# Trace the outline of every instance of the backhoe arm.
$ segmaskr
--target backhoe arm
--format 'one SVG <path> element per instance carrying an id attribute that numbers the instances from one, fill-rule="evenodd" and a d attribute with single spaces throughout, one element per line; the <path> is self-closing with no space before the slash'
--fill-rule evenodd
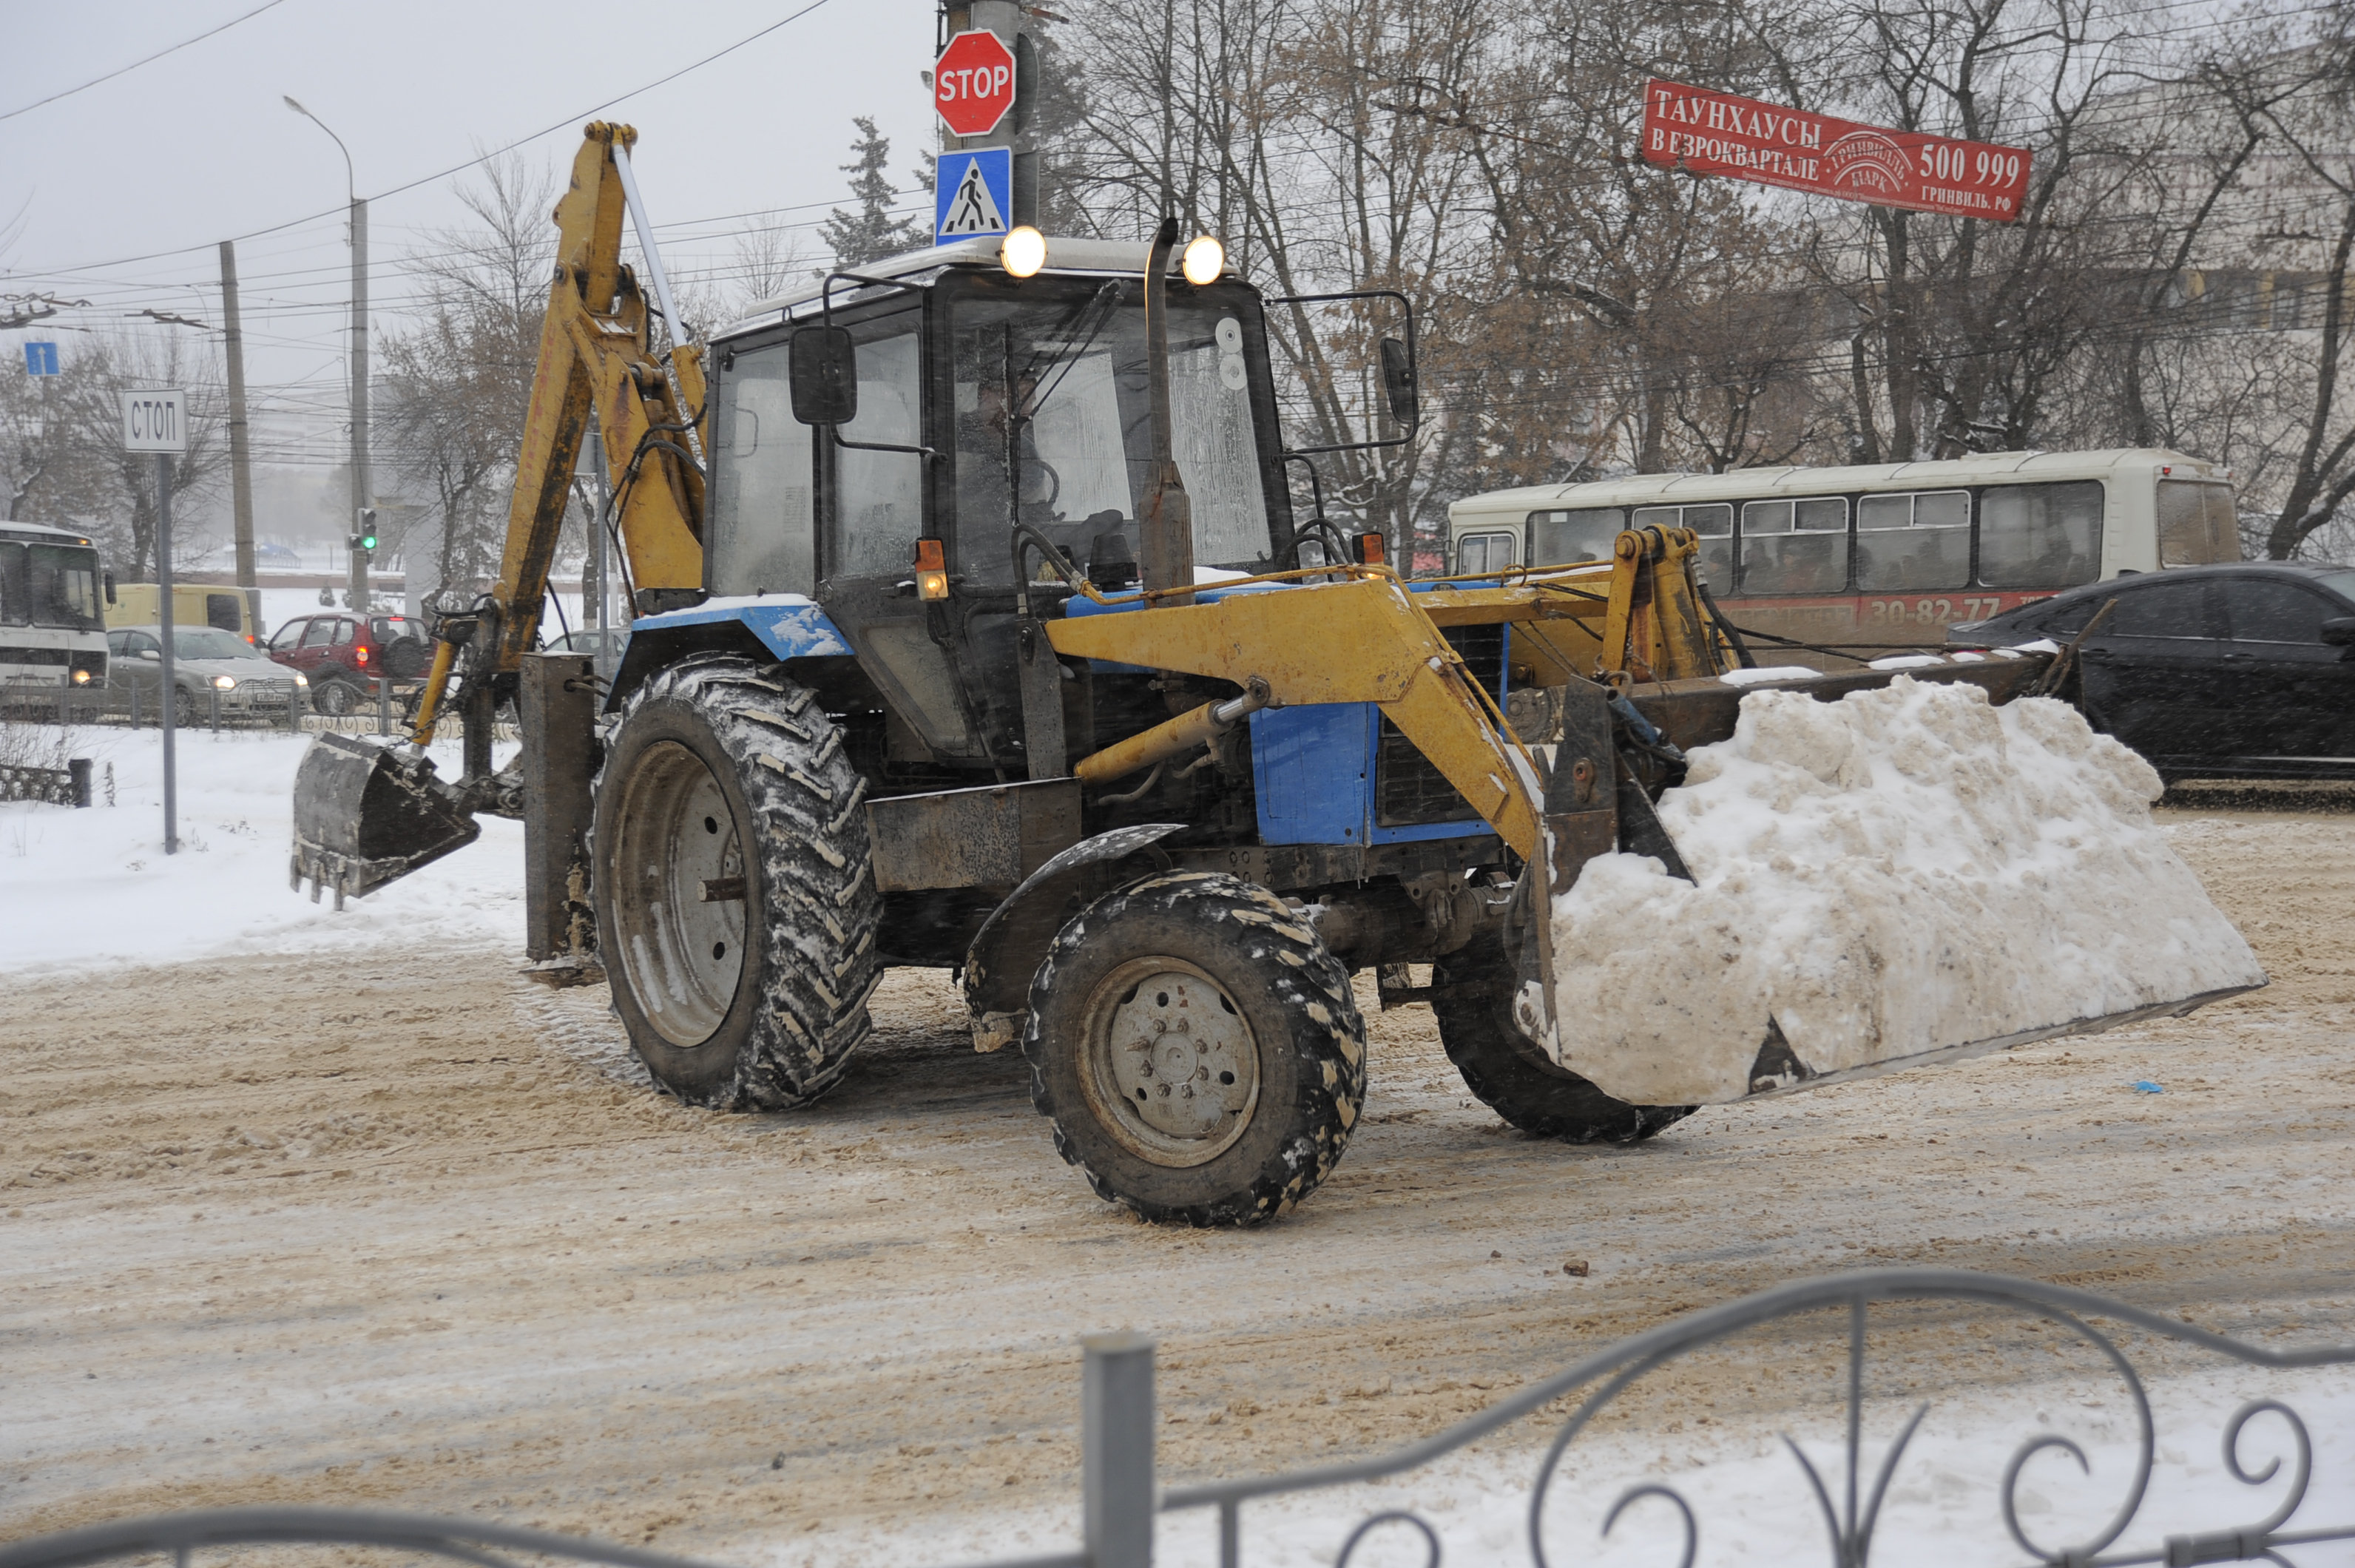
<path id="1" fill-rule="evenodd" d="M 700 586 L 703 481 L 686 437 L 690 418 L 701 419 L 705 388 L 696 348 L 677 346 L 666 362 L 654 352 L 648 303 L 620 254 L 627 203 L 615 154 L 626 156 L 636 133 L 628 126 L 597 123 L 587 125 L 568 189 L 555 209 L 557 257 L 520 448 L 499 575 L 487 606 L 464 635 L 482 643 L 458 699 L 468 720 L 467 777 L 487 773 L 490 720 L 499 696 L 511 686 L 536 638 L 552 563 L 591 410 L 596 409 L 613 493 L 625 581 L 633 590 Z M 441 642 L 413 728 L 418 745 L 431 742 L 454 661 L 455 644 Z"/>

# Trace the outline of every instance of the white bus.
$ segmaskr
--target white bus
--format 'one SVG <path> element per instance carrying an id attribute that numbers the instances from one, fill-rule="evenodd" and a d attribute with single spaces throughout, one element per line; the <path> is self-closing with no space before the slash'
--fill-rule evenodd
<path id="1" fill-rule="evenodd" d="M 102 689 L 107 670 L 100 554 L 88 537 L 64 529 L 31 523 L 0 522 L 0 702 L 53 702 L 61 685 L 85 690 Z"/>
<path id="2" fill-rule="evenodd" d="M 1617 534 L 1651 526 L 1681 527 L 1700 535 L 1703 579 L 1729 621 L 1738 627 L 1817 646 L 1847 646 L 1860 657 L 1908 645 L 1943 643 L 1947 624 L 1977 621 L 2068 587 L 2126 573 L 2242 559 L 2228 471 L 2178 452 L 2139 449 L 2069 453 L 2009 453 L 1872 466 L 1751 468 L 1717 475 L 1649 475 L 1593 483 L 1521 487 L 1466 497 L 1450 507 L 1450 571 L 1476 576 L 1610 558 Z M 1752 650 L 1763 663 L 1814 662 L 1764 641 Z"/>

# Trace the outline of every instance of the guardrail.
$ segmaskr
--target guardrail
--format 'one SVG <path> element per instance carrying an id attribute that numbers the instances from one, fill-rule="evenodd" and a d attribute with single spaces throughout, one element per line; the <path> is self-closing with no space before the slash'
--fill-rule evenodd
<path id="1" fill-rule="evenodd" d="M 2132 1473 L 2109 1520 L 2080 1540 L 2037 1541 L 2019 1519 L 2021 1472 L 2039 1454 L 2064 1453 L 2091 1471 L 2083 1448 L 2059 1433 L 2030 1435 L 2013 1450 L 1997 1494 L 2003 1527 L 2029 1563 L 2061 1568 L 2274 1561 L 2286 1547 L 2355 1540 L 2355 1523 L 2295 1524 L 2307 1501 L 2315 1456 L 2306 1424 L 2287 1403 L 2266 1397 L 2242 1403 L 2220 1434 L 2227 1471 L 2248 1488 L 2283 1483 L 2261 1518 L 2122 1546 L 2147 1499 L 2160 1440 L 2146 1385 L 2115 1338 L 2088 1320 L 2104 1319 L 2248 1366 L 2275 1370 L 2355 1364 L 2355 1346 L 2270 1350 L 2098 1295 L 2027 1279 L 1951 1269 L 1891 1268 L 1799 1281 L 1687 1315 L 1610 1346 L 1435 1435 L 1375 1458 L 1156 1492 L 1154 1343 L 1139 1334 L 1084 1339 L 1082 1398 L 1082 1547 L 1072 1552 L 995 1561 L 985 1568 L 1150 1568 L 1156 1513 L 1215 1509 L 1221 1568 L 1241 1563 L 1244 1504 L 1415 1472 L 1563 1399 L 1578 1399 L 1539 1462 L 1527 1507 L 1528 1559 L 1549 1568 L 1543 1511 L 1563 1459 L 1599 1413 L 1646 1377 L 1698 1350 L 1768 1324 L 1830 1313 L 1846 1338 L 1845 1437 L 1840 1463 L 1828 1477 L 1786 1435 L 1784 1440 L 1817 1504 L 1835 1568 L 1870 1568 L 1883 1504 L 1929 1405 L 1919 1405 L 1868 1476 L 1863 1444 L 1866 1354 L 1875 1307 L 1945 1302 L 2040 1321 L 2082 1342 L 2115 1379 L 2135 1420 Z M 707 1568 L 692 1559 L 476 1521 L 358 1509 L 256 1508 L 202 1510 L 112 1522 L 0 1545 L 0 1568 L 66 1568 L 165 1552 L 185 1568 L 197 1550 L 294 1542 L 392 1547 L 493 1568 L 509 1568 L 490 1548 L 626 1568 Z M 1346 1568 L 1369 1536 L 1391 1529 L 1420 1538 L 1426 1568 L 1441 1563 L 1441 1532 L 1412 1509 L 1381 1509 L 1339 1530 L 1335 1567 Z M 1683 1568 L 1696 1563 L 1703 1533 L 1698 1512 L 1674 1487 L 1648 1478 L 1623 1488 L 1602 1518 L 1606 1536 L 1630 1504 L 1646 1498 L 1668 1501 L 1679 1520 Z M 2252 1462 L 2244 1441 L 2262 1419 L 2280 1442 L 2264 1465 Z"/>

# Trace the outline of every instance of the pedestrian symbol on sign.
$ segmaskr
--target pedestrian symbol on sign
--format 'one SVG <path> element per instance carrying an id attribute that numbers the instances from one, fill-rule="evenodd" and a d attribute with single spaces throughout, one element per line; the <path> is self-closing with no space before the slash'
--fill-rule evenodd
<path id="1" fill-rule="evenodd" d="M 1011 188 L 1011 152 L 1006 148 L 989 148 L 940 154 L 936 172 L 936 241 L 943 243 L 962 239 L 1004 235 L 1010 229 Z"/>

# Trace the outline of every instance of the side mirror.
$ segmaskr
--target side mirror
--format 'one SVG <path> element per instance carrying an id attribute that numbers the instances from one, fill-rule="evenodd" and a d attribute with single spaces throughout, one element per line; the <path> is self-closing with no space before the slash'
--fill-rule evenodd
<path id="1" fill-rule="evenodd" d="M 135 656 L 139 660 L 160 663 L 161 657 L 159 649 L 141 649 Z"/>
<path id="2" fill-rule="evenodd" d="M 117 582 L 115 575 L 108 571 L 102 578 L 105 601 L 108 605 L 112 606 L 117 604 Z"/>
<path id="3" fill-rule="evenodd" d="M 1381 378 L 1390 411 L 1397 422 L 1411 426 L 1416 423 L 1419 404 L 1415 366 L 1407 346 L 1401 339 L 1385 337 L 1379 342 L 1378 348 Z"/>
<path id="4" fill-rule="evenodd" d="M 808 325 L 796 330 L 789 343 L 789 387 L 794 418 L 805 425 L 843 425 L 856 421 L 858 403 L 855 345 L 848 328 Z"/>
<path id="5" fill-rule="evenodd" d="M 2355 646 L 2355 616 L 2344 616 L 2323 621 L 2320 629 L 2321 642 L 2327 645 Z"/>

